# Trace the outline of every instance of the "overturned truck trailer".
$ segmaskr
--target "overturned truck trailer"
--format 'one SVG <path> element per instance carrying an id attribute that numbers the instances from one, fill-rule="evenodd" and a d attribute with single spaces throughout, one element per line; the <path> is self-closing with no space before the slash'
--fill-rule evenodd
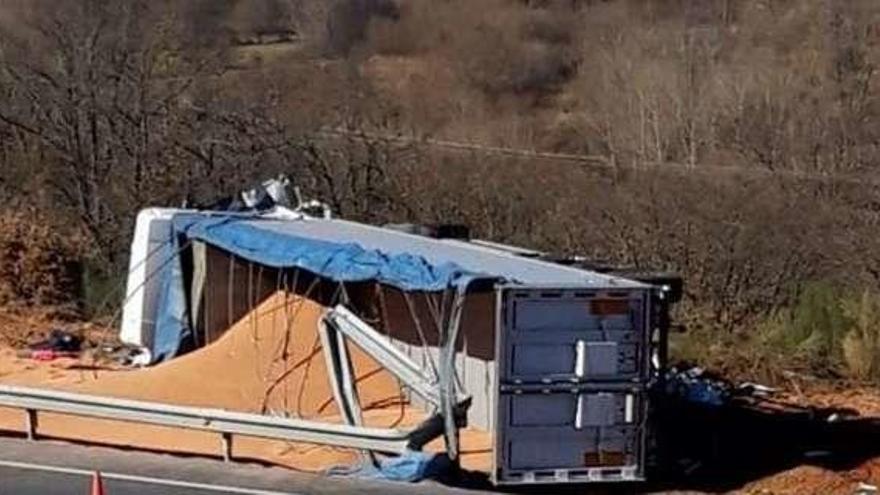
<path id="1" fill-rule="evenodd" d="M 469 239 L 429 237 L 337 219 L 314 218 L 279 208 L 266 214 L 236 214 L 179 210 L 144 210 L 137 221 L 121 340 L 146 350 L 153 364 L 212 343 L 263 300 L 280 290 L 318 302 L 327 309 L 320 336 L 336 401 L 344 421 L 354 425 L 365 425 L 358 396 L 368 392 L 351 363 L 350 352 L 365 352 L 401 384 L 410 406 L 424 411 L 425 421 L 414 430 L 412 448 L 419 448 L 436 436 L 442 436 L 450 458 L 459 459 L 461 428 L 484 434 L 491 444 L 487 462 L 467 468 L 484 470 L 495 484 L 571 483 L 643 480 L 648 438 L 648 389 L 664 365 L 668 287 L 542 260 L 540 253 Z"/>

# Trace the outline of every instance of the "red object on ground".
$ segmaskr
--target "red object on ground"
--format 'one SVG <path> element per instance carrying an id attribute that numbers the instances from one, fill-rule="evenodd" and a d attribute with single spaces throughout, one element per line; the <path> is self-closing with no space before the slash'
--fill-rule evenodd
<path id="1" fill-rule="evenodd" d="M 93 495 L 105 495 L 105 492 L 101 475 L 99 471 L 95 471 L 93 475 L 90 494 Z"/>
<path id="2" fill-rule="evenodd" d="M 37 350 L 31 351 L 31 359 L 42 361 L 51 361 L 59 358 L 66 357 L 77 357 L 78 353 L 66 351 L 59 351 L 49 349 L 45 350 Z"/>

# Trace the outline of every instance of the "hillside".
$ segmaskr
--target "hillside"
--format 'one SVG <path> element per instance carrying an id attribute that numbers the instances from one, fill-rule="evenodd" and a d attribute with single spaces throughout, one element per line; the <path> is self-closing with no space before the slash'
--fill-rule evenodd
<path id="1" fill-rule="evenodd" d="M 337 0 L 283 0 L 107 3 L 3 0 L 0 4 L 0 199 L 72 244 L 50 247 L 74 270 L 57 303 L 72 304 L 86 317 L 112 314 L 118 297 L 107 291 L 122 281 L 134 214 L 145 205 L 203 204 L 278 172 L 292 176 L 307 197 L 322 198 L 340 216 L 371 222 L 464 223 L 478 236 L 616 263 L 641 270 L 668 270 L 684 274 L 687 290 L 677 320 L 688 332 L 674 338 L 674 357 L 700 361 L 735 375 L 777 382 L 789 371 L 827 379 L 869 381 L 880 377 L 878 288 L 880 260 L 877 166 L 880 137 L 877 77 L 880 4 L 871 0 L 829 1 L 493 0 Z M 24 252 L 13 229 L 4 238 L 12 260 Z M 25 286 L 24 304 L 40 305 Z M 20 285 L 18 272 L 9 271 L 10 286 Z"/>

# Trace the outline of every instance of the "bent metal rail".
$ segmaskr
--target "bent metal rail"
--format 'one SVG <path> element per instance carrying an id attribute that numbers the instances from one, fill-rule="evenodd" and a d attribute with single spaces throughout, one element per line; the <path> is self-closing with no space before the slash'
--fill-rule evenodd
<path id="1" fill-rule="evenodd" d="M 374 428 L 268 416 L 215 409 L 182 406 L 15 386 L 0 385 L 0 407 L 25 410 L 25 425 L 28 438 L 34 440 L 38 436 L 38 412 L 49 412 L 70 415 L 139 423 L 213 432 L 221 435 L 221 447 L 224 460 L 229 461 L 231 456 L 232 435 L 338 446 L 382 452 L 401 454 L 411 447 L 412 432 L 390 429 Z"/>

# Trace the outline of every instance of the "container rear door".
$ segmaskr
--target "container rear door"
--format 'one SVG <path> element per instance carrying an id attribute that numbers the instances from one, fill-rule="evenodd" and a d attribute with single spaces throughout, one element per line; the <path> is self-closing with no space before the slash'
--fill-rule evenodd
<path id="1" fill-rule="evenodd" d="M 493 480 L 499 484 L 514 484 L 637 480 L 642 478 L 647 400 L 644 386 L 649 376 L 649 289 L 606 290 L 590 289 L 534 289 L 506 288 L 500 292 L 498 340 L 498 414 L 496 422 L 495 469 Z"/>
<path id="2" fill-rule="evenodd" d="M 501 383 L 537 383 L 639 380 L 647 377 L 647 299 L 645 290 L 611 291 L 556 290 L 508 290 L 504 296 L 504 327 L 501 333 Z"/>

